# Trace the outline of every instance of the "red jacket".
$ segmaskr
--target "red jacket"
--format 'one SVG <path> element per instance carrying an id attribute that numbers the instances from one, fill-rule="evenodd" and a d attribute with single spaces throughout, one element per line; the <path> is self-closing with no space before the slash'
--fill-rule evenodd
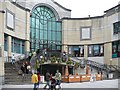
<path id="1" fill-rule="evenodd" d="M 36 75 L 38 76 L 38 81 L 40 81 L 40 74 Z"/>

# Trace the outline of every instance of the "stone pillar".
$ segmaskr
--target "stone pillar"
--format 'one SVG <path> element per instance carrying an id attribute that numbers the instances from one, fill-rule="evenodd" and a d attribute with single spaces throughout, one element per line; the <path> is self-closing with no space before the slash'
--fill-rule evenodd
<path id="1" fill-rule="evenodd" d="M 87 45 L 84 45 L 84 58 L 87 59 L 88 57 L 88 50 Z"/>
<path id="2" fill-rule="evenodd" d="M 108 43 L 104 44 L 104 63 L 106 64 L 110 64 L 110 59 L 112 59 L 112 43 Z"/>
<path id="3" fill-rule="evenodd" d="M 11 62 L 12 56 L 12 52 L 11 47 L 12 49 L 12 43 L 11 45 L 12 40 L 11 36 L 8 36 L 7 41 L 8 53 L 8 61 Z"/>
<path id="4" fill-rule="evenodd" d="M 66 45 L 64 45 L 62 51 L 62 52 L 66 51 L 64 52 L 68 53 L 68 46 Z"/>
<path id="5" fill-rule="evenodd" d="M 30 12 L 28 11 L 26 11 L 26 34 L 25 32 L 26 36 L 25 47 L 25 52 L 29 52 L 30 50 Z"/>
<path id="6" fill-rule="evenodd" d="M 29 41 L 25 41 L 25 52 L 29 52 L 30 50 L 30 42 Z"/>
<path id="7" fill-rule="evenodd" d="M 5 24 L 4 26 L 5 22 L 4 24 L 5 18 L 4 19 L 5 15 L 5 12 L 1 10 L 3 10 L 4 3 L 2 2 L 0 2 L 0 11 L 1 9 L 0 14 L 0 54 L 1 52 L 0 59 L 0 87 L 3 83 L 4 85 L 4 30 Z M 1 90 L 1 86 L 0 88 Z"/>

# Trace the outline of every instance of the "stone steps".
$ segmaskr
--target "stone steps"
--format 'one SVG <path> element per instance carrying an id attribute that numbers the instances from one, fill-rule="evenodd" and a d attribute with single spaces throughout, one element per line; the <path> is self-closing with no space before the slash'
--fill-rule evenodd
<path id="1" fill-rule="evenodd" d="M 16 66 L 11 64 L 12 63 L 5 63 L 5 84 L 11 84 L 15 85 L 26 84 L 33 84 L 31 82 L 31 78 L 32 74 L 24 74 L 24 78 L 22 75 L 18 75 L 18 69 L 16 69 Z"/>

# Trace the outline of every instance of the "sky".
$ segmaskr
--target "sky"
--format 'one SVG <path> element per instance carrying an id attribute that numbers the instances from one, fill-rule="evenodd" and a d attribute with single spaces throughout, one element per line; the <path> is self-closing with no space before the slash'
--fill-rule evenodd
<path id="1" fill-rule="evenodd" d="M 95 16 L 99 16 L 104 15 L 104 11 L 105 11 L 117 5 L 118 5 L 118 3 L 120 0 L 53 0 L 57 2 L 66 8 L 71 9 L 72 10 L 71 15 L 72 18 L 79 18 L 88 17 L 89 14 L 91 17 Z"/>

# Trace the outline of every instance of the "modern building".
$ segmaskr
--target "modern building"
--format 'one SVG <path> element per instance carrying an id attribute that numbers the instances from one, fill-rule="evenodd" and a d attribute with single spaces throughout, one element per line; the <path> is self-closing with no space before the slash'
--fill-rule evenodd
<path id="1" fill-rule="evenodd" d="M 93 17 L 79 18 L 71 18 L 71 10 L 64 7 L 59 4 L 53 0 L 30 0 L 32 1 L 26 0 L 1 0 L 0 3 L 0 76 L 4 76 L 4 62 L 8 61 L 12 61 L 11 60 L 13 53 L 16 57 L 20 55 L 24 55 L 26 53 L 31 51 L 35 51 L 39 49 L 45 49 L 45 48 L 50 51 L 62 52 L 64 51 L 74 57 L 84 58 L 95 61 L 101 63 L 117 65 L 119 64 L 120 52 L 120 4 L 117 5 L 105 11 L 104 10 L 104 15 L 100 16 Z"/>

